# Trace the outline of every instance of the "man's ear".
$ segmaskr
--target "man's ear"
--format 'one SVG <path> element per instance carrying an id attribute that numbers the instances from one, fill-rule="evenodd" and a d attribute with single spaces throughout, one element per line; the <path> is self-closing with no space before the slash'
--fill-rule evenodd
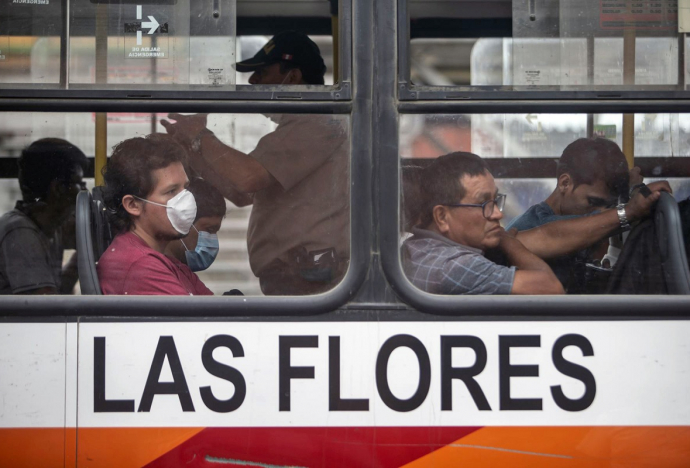
<path id="1" fill-rule="evenodd" d="M 432 211 L 433 215 L 433 219 L 439 232 L 443 234 L 449 232 L 450 228 L 449 223 L 449 219 L 450 213 L 448 207 L 441 205 L 435 205 Z"/>
<path id="2" fill-rule="evenodd" d="M 293 69 L 292 69 L 288 72 L 290 75 L 286 83 L 291 85 L 300 84 L 302 83 L 303 76 L 301 71 L 299 68 L 295 68 Z"/>
<path id="3" fill-rule="evenodd" d="M 139 217 L 142 214 L 144 202 L 138 200 L 131 195 L 125 195 L 122 200 L 122 205 L 124 208 L 130 215 Z"/>
<path id="4" fill-rule="evenodd" d="M 559 192 L 563 194 L 567 192 L 568 190 L 572 188 L 573 184 L 573 182 L 571 176 L 567 173 L 562 173 L 558 178 L 558 188 Z"/>

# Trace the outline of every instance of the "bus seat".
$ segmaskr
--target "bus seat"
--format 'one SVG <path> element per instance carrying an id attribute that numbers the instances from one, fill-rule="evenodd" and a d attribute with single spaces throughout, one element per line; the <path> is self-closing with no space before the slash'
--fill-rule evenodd
<path id="1" fill-rule="evenodd" d="M 96 269 L 96 262 L 107 245 L 101 236 L 95 234 L 99 229 L 104 230 L 103 221 L 106 213 L 102 210 L 94 211 L 103 204 L 94 198 L 88 190 L 83 190 L 78 194 L 76 204 L 76 238 L 78 257 L 78 272 L 82 294 L 87 295 L 102 295 Z"/>
<path id="2" fill-rule="evenodd" d="M 690 272 L 687 259 L 680 214 L 677 203 L 670 193 L 662 192 L 656 208 L 654 218 L 662 267 L 669 294 L 690 294 Z"/>
<path id="3" fill-rule="evenodd" d="M 94 187 L 91 192 L 92 196 L 91 210 L 92 218 L 93 237 L 95 258 L 99 259 L 100 257 L 113 240 L 113 236 L 108 219 L 102 193 L 102 187 Z"/>

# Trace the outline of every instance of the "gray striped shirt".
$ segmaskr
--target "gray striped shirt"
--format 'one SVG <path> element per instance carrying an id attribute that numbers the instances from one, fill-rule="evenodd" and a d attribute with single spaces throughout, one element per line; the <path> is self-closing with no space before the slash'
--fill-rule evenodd
<path id="1" fill-rule="evenodd" d="M 481 250 L 459 244 L 435 232 L 417 228 L 412 229 L 413 236 L 403 243 L 403 268 L 410 281 L 419 288 L 429 293 L 453 295 L 466 294 L 510 294 L 516 269 L 499 265 L 485 258 Z"/>

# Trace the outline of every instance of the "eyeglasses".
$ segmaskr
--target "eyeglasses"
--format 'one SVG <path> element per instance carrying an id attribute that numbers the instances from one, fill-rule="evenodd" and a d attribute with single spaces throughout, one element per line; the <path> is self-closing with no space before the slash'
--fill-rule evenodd
<path id="1" fill-rule="evenodd" d="M 483 216 L 488 219 L 493 215 L 494 207 L 498 207 L 499 212 L 503 212 L 507 195 L 498 193 L 495 199 L 487 201 L 481 204 L 446 204 L 443 206 L 456 207 L 481 207 Z"/>

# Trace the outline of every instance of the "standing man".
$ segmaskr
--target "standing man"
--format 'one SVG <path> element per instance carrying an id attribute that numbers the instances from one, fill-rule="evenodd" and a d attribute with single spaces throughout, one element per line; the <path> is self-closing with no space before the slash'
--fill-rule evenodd
<path id="1" fill-rule="evenodd" d="M 70 294 L 78 278 L 75 254 L 64 267 L 62 263 L 64 248 L 76 242 L 63 238 L 63 227 L 67 228 L 66 222 L 74 223 L 73 213 L 78 192 L 85 187 L 82 179 L 87 165 L 87 159 L 81 150 L 67 141 L 56 138 L 46 138 L 36 141 L 24 149 L 19 160 L 19 182 L 23 200 L 17 202 L 16 207 L 0 218 L 0 294 Z M 64 231 L 76 232 L 74 226 Z"/>
<path id="2" fill-rule="evenodd" d="M 174 138 L 188 148 L 191 167 L 237 206 L 253 205 L 249 223 L 247 239 L 250 265 L 254 274 L 259 278 L 262 292 L 268 295 L 301 295 L 322 293 L 332 288 L 342 279 L 348 267 L 350 218 L 349 201 L 349 136 L 344 120 L 331 116 L 309 115 L 269 115 L 278 125 L 275 131 L 263 137 L 253 151 L 247 154 L 225 145 L 206 126 L 206 114 L 190 115 L 170 114 L 175 123 L 161 122 Z M 237 71 L 253 73 L 248 81 L 253 85 L 296 85 L 323 84 L 326 68 L 317 45 L 304 34 L 292 31 L 276 35 L 252 58 L 236 64 Z"/>

